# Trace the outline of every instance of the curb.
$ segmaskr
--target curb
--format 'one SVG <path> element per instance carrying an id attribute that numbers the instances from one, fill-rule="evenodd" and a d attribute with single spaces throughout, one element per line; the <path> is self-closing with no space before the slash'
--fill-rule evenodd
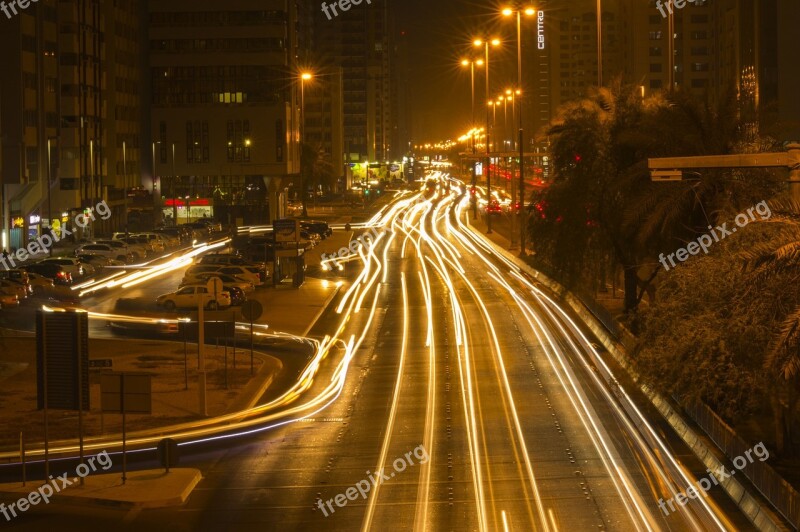
<path id="1" fill-rule="evenodd" d="M 532 268 L 479 232 L 473 231 L 493 249 L 515 264 L 524 272 L 535 279 L 568 304 L 612 356 L 620 366 L 624 368 L 632 379 L 653 405 L 703 464 L 715 471 L 724 465 L 680 415 L 662 396 L 643 384 L 639 384 L 639 375 L 632 367 L 623 346 L 612 337 L 605 328 L 581 301 L 560 284 Z M 737 506 L 758 529 L 765 532 L 788 531 L 792 530 L 783 523 L 772 507 L 764 504 L 745 489 L 739 481 L 730 477 L 720 483 L 724 490 Z"/>
<path id="2" fill-rule="evenodd" d="M 238 400 L 233 409 L 234 412 L 239 412 L 243 410 L 250 410 L 255 406 L 259 399 L 267 390 L 274 380 L 275 376 L 283 370 L 283 362 L 279 359 L 270 355 L 266 355 L 277 360 L 280 364 L 276 371 L 271 373 L 271 374 L 265 381 L 260 384 L 255 392 L 251 392 L 247 388 L 242 394 L 243 397 L 249 397 L 245 403 L 244 399 L 240 402 L 246 404 L 244 408 L 238 408 Z M 262 377 L 262 373 L 267 371 L 270 369 L 263 358 L 259 357 L 262 361 L 262 367 L 254 377 L 253 385 L 258 382 L 258 379 Z M 263 355 L 263 353 L 259 353 L 259 355 Z"/>
<path id="3" fill-rule="evenodd" d="M 299 336 L 307 337 L 310 332 L 316 325 L 335 297 L 341 289 L 342 285 L 338 285 L 326 300 L 323 304 L 322 307 L 305 331 Z"/>

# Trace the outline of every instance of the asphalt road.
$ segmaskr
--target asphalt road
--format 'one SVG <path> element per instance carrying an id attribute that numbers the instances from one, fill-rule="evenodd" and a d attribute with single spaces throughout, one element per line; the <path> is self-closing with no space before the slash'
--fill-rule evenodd
<path id="1" fill-rule="evenodd" d="M 747 521 L 716 487 L 707 501 L 695 501 L 666 517 L 657 502 L 686 489 L 691 471 L 700 476 L 705 470 L 649 410 L 622 377 L 608 377 L 615 370 L 605 354 L 595 352 L 584 327 L 538 286 L 492 252 L 478 235 L 458 223 L 463 198 L 441 192 L 427 199 L 409 194 L 384 213 L 381 224 L 387 231 L 360 261 L 367 267 L 311 331 L 318 340 L 329 334 L 343 341 L 324 358 L 305 396 L 319 397 L 334 379 L 344 377 L 334 399 L 302 420 L 251 436 L 195 449 L 181 464 L 201 468 L 205 478 L 182 508 L 136 512 L 73 508 L 55 505 L 10 524 L 19 530 L 128 528 L 135 530 L 692 530 L 749 529 Z"/>

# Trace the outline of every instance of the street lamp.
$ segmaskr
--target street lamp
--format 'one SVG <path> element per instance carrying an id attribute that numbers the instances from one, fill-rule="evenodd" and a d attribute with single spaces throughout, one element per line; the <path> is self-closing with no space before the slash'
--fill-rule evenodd
<path id="1" fill-rule="evenodd" d="M 475 66 L 483 66 L 485 62 L 481 59 L 470 59 L 472 60 L 463 59 L 461 63 L 464 67 L 469 66 L 471 74 L 471 128 L 474 133 L 476 122 L 475 75 Z M 477 175 L 476 162 L 473 158 L 472 165 L 472 191 L 476 190 L 477 180 Z M 473 134 L 471 139 L 472 143 L 472 154 L 475 155 L 477 150 L 475 135 Z M 477 202 L 474 196 L 472 196 L 473 204 L 473 217 L 475 217 L 477 212 Z"/>
<path id="2" fill-rule="evenodd" d="M 48 228 L 52 234 L 52 220 L 51 197 L 51 138 L 47 138 L 47 169 L 46 190 L 47 194 L 48 216 Z M 53 255 L 53 246 L 48 247 L 48 253 L 51 258 Z M 40 228 L 41 226 L 41 220 L 40 222 Z"/>
<path id="3" fill-rule="evenodd" d="M 306 202 L 306 195 L 305 178 L 303 160 L 303 148 L 305 141 L 305 127 L 305 82 L 313 79 L 313 74 L 309 72 L 302 72 L 300 76 L 301 94 L 301 102 L 300 109 L 301 113 L 300 120 L 300 161 L 301 165 L 300 172 L 300 189 L 301 197 L 302 215 L 305 219 L 308 217 Z"/>
<path id="4" fill-rule="evenodd" d="M 519 102 L 519 130 L 518 134 L 519 160 L 519 176 L 520 210 L 518 216 L 512 216 L 512 221 L 516 220 L 517 223 L 512 223 L 511 239 L 513 248 L 515 236 L 514 225 L 519 225 L 520 243 L 521 256 L 525 254 L 525 220 L 523 215 L 524 211 L 525 194 L 524 173 L 524 146 L 523 111 L 521 97 L 523 86 L 522 51 L 522 14 L 532 18 L 536 13 L 535 9 L 531 4 L 523 7 L 519 3 L 515 8 L 507 7 L 502 10 L 503 15 L 508 17 L 516 14 L 517 30 L 518 79 L 517 98 Z M 516 209 L 516 189 L 512 188 L 512 203 Z"/>
<path id="5" fill-rule="evenodd" d="M 125 232 L 126 238 L 129 237 L 128 216 L 128 190 L 127 167 L 126 142 L 124 141 L 122 142 L 123 164 L 123 178 L 124 200 L 124 220 Z"/>
<path id="6" fill-rule="evenodd" d="M 489 56 L 490 45 L 496 47 L 500 45 L 500 40 L 495 38 L 493 39 L 479 39 L 473 40 L 473 46 L 478 47 L 484 46 L 485 51 L 485 59 L 486 73 L 485 77 L 486 81 L 486 90 L 485 94 L 487 99 L 491 93 L 490 88 L 490 54 Z M 491 162 L 490 149 L 490 144 L 487 136 L 486 151 L 487 158 L 485 170 L 486 172 L 488 196 L 491 200 L 491 175 L 490 166 Z M 491 217 L 487 215 L 487 234 L 492 234 L 491 223 Z M 486 123 L 487 135 L 490 127 L 489 118 L 489 109 L 487 106 L 486 113 Z"/>
<path id="7" fill-rule="evenodd" d="M 171 198 L 173 206 L 173 222 L 176 228 L 178 225 L 178 217 L 177 194 L 177 183 L 176 160 L 176 144 L 173 142 L 171 146 L 172 150 L 172 163 L 173 175 L 171 181 Z"/>
<path id="8" fill-rule="evenodd" d="M 161 144 L 160 140 L 152 143 L 152 161 L 153 165 L 152 172 L 153 172 L 152 179 L 152 190 L 154 205 L 154 222 L 156 222 L 160 219 L 160 215 L 158 214 L 158 210 L 160 194 L 157 194 L 156 150 L 156 145 Z"/>

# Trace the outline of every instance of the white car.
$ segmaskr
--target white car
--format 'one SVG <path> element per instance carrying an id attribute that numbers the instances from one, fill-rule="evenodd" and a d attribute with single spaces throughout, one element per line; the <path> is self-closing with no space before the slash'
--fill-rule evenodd
<path id="1" fill-rule="evenodd" d="M 117 248 L 109 244 L 92 243 L 79 246 L 75 251 L 75 255 L 99 255 L 108 258 L 124 262 L 128 260 L 128 254 L 123 250 Z"/>
<path id="2" fill-rule="evenodd" d="M 200 273 L 195 275 L 191 275 L 187 273 L 180 286 L 185 286 L 190 284 L 207 283 L 210 278 L 215 277 L 220 279 L 223 283 L 224 288 L 233 287 L 238 288 L 244 292 L 249 293 L 255 291 L 255 285 L 251 282 L 234 276 L 221 274 L 217 272 L 213 272 L 209 273 Z"/>
<path id="3" fill-rule="evenodd" d="M 109 267 L 125 266 L 125 262 L 107 257 L 102 255 L 98 255 L 87 253 L 82 253 L 76 256 L 85 264 L 87 263 L 98 269 Z"/>
<path id="4" fill-rule="evenodd" d="M 139 258 L 139 254 L 132 249 L 127 243 L 121 240 L 100 239 L 92 242 L 94 244 L 104 244 L 110 246 L 118 251 L 120 255 L 124 255 L 128 257 L 124 262 L 131 262 Z"/>
<path id="5" fill-rule="evenodd" d="M 208 291 L 208 287 L 204 284 L 194 284 L 185 286 L 175 292 L 162 295 L 157 298 L 156 303 L 170 311 L 180 308 L 196 308 L 202 303 L 204 307 L 213 310 L 230 307 L 231 301 L 229 293 L 225 291 L 218 293 L 215 298 L 213 294 Z"/>
<path id="6" fill-rule="evenodd" d="M 84 275 L 91 275 L 95 273 L 95 269 L 92 265 L 85 264 L 77 258 L 69 257 L 50 257 L 39 262 L 42 264 L 56 264 L 62 266 L 65 271 L 71 274 L 73 278 L 78 278 Z"/>
<path id="7" fill-rule="evenodd" d="M 254 272 L 255 268 L 250 268 L 242 266 L 227 265 L 225 266 L 221 266 L 214 272 L 218 273 L 228 275 L 251 282 L 256 286 L 260 286 L 264 284 L 264 282 L 259 274 Z"/>
<path id="8" fill-rule="evenodd" d="M 133 254 L 136 260 L 141 260 L 149 257 L 152 253 L 148 248 L 145 243 L 139 241 L 140 239 L 132 237 L 125 238 L 124 237 L 118 241 L 125 243 L 128 247 L 129 252 Z"/>

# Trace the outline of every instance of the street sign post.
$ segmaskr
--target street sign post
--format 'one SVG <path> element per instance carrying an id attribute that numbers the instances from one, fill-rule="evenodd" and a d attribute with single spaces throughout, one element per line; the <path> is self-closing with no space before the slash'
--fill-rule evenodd
<path id="1" fill-rule="evenodd" d="M 126 414 L 152 414 L 152 375 L 148 373 L 132 372 L 116 372 L 102 375 L 101 382 L 101 408 L 104 413 L 117 413 L 122 415 L 122 455 L 123 459 L 122 468 L 122 480 L 124 485 L 127 479 L 126 450 Z"/>
<path id="2" fill-rule="evenodd" d="M 89 387 L 88 312 L 57 312 L 37 311 L 36 318 L 37 336 L 37 398 L 38 408 L 43 410 L 44 420 L 44 449 L 45 475 L 49 476 L 49 427 L 48 410 L 53 408 L 67 410 L 78 410 L 79 454 L 79 463 L 83 464 L 83 410 L 89 410 Z"/>
<path id="3" fill-rule="evenodd" d="M 263 307 L 260 302 L 253 300 L 247 300 L 242 307 L 242 313 L 244 317 L 250 321 L 250 341 L 251 375 L 252 376 L 254 372 L 253 338 L 254 332 L 254 321 L 260 318 L 263 313 Z"/>

